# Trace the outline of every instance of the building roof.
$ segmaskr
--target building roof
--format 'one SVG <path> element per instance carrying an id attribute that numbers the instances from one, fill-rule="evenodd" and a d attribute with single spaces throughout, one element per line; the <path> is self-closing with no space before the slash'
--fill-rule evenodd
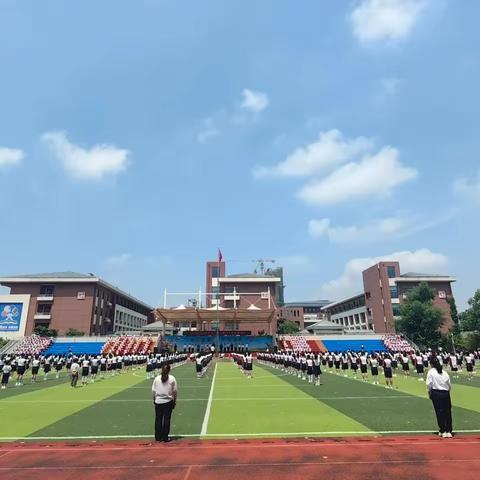
<path id="1" fill-rule="evenodd" d="M 331 301 L 329 300 L 315 300 L 317 301 L 292 302 L 288 302 L 284 303 L 283 307 L 322 307 L 327 305 L 331 303 Z"/>
<path id="2" fill-rule="evenodd" d="M 418 273 L 414 272 L 408 272 L 393 279 L 397 282 L 414 281 L 418 282 L 420 281 L 433 282 L 437 281 L 446 282 L 455 282 L 456 280 L 454 277 L 447 275 Z"/>
<path id="3" fill-rule="evenodd" d="M 0 277 L 0 284 L 8 285 L 14 283 L 38 283 L 39 281 L 43 282 L 58 283 L 97 283 L 132 301 L 141 305 L 148 310 L 153 310 L 153 307 L 125 292 L 117 287 L 110 284 L 104 280 L 90 273 L 86 274 L 68 271 L 63 272 L 41 273 L 35 274 L 17 275 L 5 277 Z"/>
<path id="4" fill-rule="evenodd" d="M 319 331 L 324 330 L 334 330 L 343 331 L 344 327 L 341 325 L 325 320 L 319 320 L 319 321 L 307 327 L 306 330 L 315 330 Z"/>
<path id="5" fill-rule="evenodd" d="M 75 272 L 67 271 L 62 272 L 42 273 L 32 274 L 18 275 L 0 278 L 0 281 L 2 281 L 6 278 L 11 279 L 42 279 L 49 278 L 47 279 L 55 278 L 60 279 L 77 278 L 82 279 L 96 277 L 92 274 L 84 274 Z"/>
<path id="6" fill-rule="evenodd" d="M 234 283 L 247 283 L 252 282 L 261 283 L 261 282 L 265 283 L 269 282 L 274 283 L 278 283 L 283 280 L 279 277 L 269 275 L 262 275 L 250 273 L 251 274 L 239 274 L 231 275 L 223 277 L 218 277 L 218 282 L 222 283 L 229 283 L 227 282 Z"/>
<path id="7" fill-rule="evenodd" d="M 359 297 L 362 297 L 366 294 L 363 292 L 359 292 L 334 302 L 328 304 L 323 307 L 322 306 L 322 310 L 326 310 L 337 305 L 341 304 Z"/>
<path id="8" fill-rule="evenodd" d="M 399 277 L 444 277 L 448 275 L 431 274 L 425 273 L 408 272 L 404 274 L 399 275 L 401 276 Z"/>
<path id="9" fill-rule="evenodd" d="M 241 273 L 239 274 L 231 274 L 224 277 L 222 278 L 253 278 L 270 279 L 276 276 L 274 275 L 261 274 L 253 273 Z"/>

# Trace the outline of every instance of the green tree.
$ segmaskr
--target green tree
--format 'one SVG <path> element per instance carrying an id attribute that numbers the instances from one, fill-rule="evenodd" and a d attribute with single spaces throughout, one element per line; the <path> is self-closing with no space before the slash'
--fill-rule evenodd
<path id="1" fill-rule="evenodd" d="M 473 297 L 468 300 L 469 307 L 465 311 L 460 314 L 460 327 L 462 331 L 471 332 L 480 332 L 480 289 L 477 289 Z"/>
<path id="2" fill-rule="evenodd" d="M 426 347 L 436 346 L 441 339 L 440 327 L 444 324 L 443 312 L 432 304 L 435 296 L 434 292 L 425 281 L 418 286 L 410 291 L 405 302 L 400 308 L 400 318 L 396 323 L 396 329 L 408 337 L 419 346 Z"/>
<path id="3" fill-rule="evenodd" d="M 66 336 L 75 337 L 80 337 L 85 335 L 85 332 L 77 330 L 73 328 L 68 328 L 70 329 L 66 332 Z"/>
<path id="4" fill-rule="evenodd" d="M 42 326 L 39 326 L 35 327 L 34 332 L 37 335 L 47 337 L 57 337 L 58 333 L 58 331 L 54 329 L 49 329 L 46 327 Z"/>
<path id="5" fill-rule="evenodd" d="M 281 320 L 278 322 L 277 329 L 277 333 L 280 334 L 294 334 L 299 332 L 299 328 L 297 324 L 295 322 L 286 320 Z"/>

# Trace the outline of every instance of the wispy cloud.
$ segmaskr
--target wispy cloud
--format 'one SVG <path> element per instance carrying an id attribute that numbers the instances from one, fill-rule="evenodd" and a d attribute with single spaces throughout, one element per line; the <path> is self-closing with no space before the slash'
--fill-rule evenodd
<path id="1" fill-rule="evenodd" d="M 414 271 L 424 273 L 445 273 L 441 270 L 447 266 L 448 260 L 446 256 L 440 253 L 436 253 L 426 248 L 413 251 L 401 251 L 377 257 L 372 257 L 354 258 L 347 262 L 341 275 L 337 278 L 323 284 L 320 289 L 320 293 L 323 298 L 328 298 L 331 300 L 336 300 L 354 293 L 361 290 L 362 286 L 362 271 L 371 266 L 381 261 L 399 261 L 402 272 Z"/>
<path id="2" fill-rule="evenodd" d="M 373 140 L 363 137 L 359 137 L 352 139 L 346 139 L 338 129 L 332 129 L 324 132 L 320 132 L 319 139 L 303 147 L 303 146 L 296 149 L 283 161 L 271 167 L 259 167 L 255 169 L 253 173 L 256 178 L 271 176 L 306 176 L 325 172 L 328 169 L 336 166 L 350 160 L 372 148 L 374 144 Z"/>
<path id="3" fill-rule="evenodd" d="M 197 140 L 201 143 L 205 143 L 212 139 L 216 137 L 221 133 L 219 129 L 216 125 L 216 123 L 213 117 L 206 117 L 201 123 L 200 131 L 197 136 Z"/>
<path id="4" fill-rule="evenodd" d="M 342 203 L 363 198 L 388 196 L 394 188 L 415 178 L 418 174 L 415 169 L 402 164 L 399 159 L 399 150 L 388 146 L 383 148 L 378 152 L 372 155 L 367 155 L 358 163 L 351 162 L 341 167 L 323 179 L 313 181 L 304 186 L 297 194 L 298 198 L 308 204 L 321 206 Z"/>
<path id="5" fill-rule="evenodd" d="M 65 132 L 54 131 L 56 132 L 48 132 L 42 135 L 42 139 L 49 147 L 60 161 L 68 174 L 75 178 L 83 180 L 100 180 L 108 176 L 114 176 L 127 169 L 129 151 L 125 149 L 119 149 L 113 145 L 105 144 L 98 144 L 88 149 L 79 146 L 74 144 L 69 141 Z"/>
<path id="6" fill-rule="evenodd" d="M 17 166 L 21 164 L 25 156 L 23 150 L 4 147 L 0 147 L 0 168 L 4 168 L 8 167 Z"/>
<path id="7" fill-rule="evenodd" d="M 242 93 L 243 99 L 241 104 L 241 108 L 257 113 L 262 111 L 266 109 L 269 105 L 269 98 L 267 94 L 263 92 L 248 89 L 244 89 Z"/>
<path id="8" fill-rule="evenodd" d="M 373 243 L 402 238 L 409 236 L 414 234 L 440 225 L 450 220 L 453 216 L 455 212 L 451 211 L 436 217 L 426 218 L 413 214 L 406 214 L 387 217 L 375 220 L 363 225 L 334 226 L 328 218 L 310 220 L 308 227 L 309 234 L 314 238 L 327 238 L 331 243 L 340 244 Z"/>
<path id="9" fill-rule="evenodd" d="M 431 0 L 362 0 L 357 2 L 355 6 L 348 16 L 348 21 L 350 22 L 354 36 L 362 43 L 386 42 L 388 43 L 402 41 L 406 40 L 410 36 L 425 10 Z"/>

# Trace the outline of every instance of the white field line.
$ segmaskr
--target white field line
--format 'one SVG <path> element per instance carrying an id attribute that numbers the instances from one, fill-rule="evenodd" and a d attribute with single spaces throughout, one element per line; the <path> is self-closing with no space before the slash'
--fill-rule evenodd
<path id="1" fill-rule="evenodd" d="M 214 388 L 217 370 L 217 363 L 215 363 L 215 367 L 212 380 L 210 391 L 203 421 L 201 431 L 201 435 L 205 435 L 207 432 L 208 423 L 210 415 L 211 408 Z"/>
<path id="2" fill-rule="evenodd" d="M 347 400 L 370 399 L 406 399 L 415 399 L 419 398 L 411 395 L 394 395 L 392 396 L 370 396 L 326 397 L 237 397 L 231 398 L 223 397 L 212 399 L 214 398 L 179 398 L 177 402 L 207 401 L 211 402 L 220 401 L 303 401 L 326 400 Z M 127 402 L 131 402 L 135 403 L 140 402 L 146 402 L 151 403 L 151 400 L 147 399 L 105 399 L 99 401 L 95 399 L 61 400 L 10 400 L 1 400 L 0 404 L 5 403 L 13 403 L 17 404 L 26 403 L 33 403 L 37 404 L 42 403 L 57 403 L 61 404 L 66 403 L 80 403 L 99 402 L 97 403 L 110 402 L 120 403 Z"/>
<path id="3" fill-rule="evenodd" d="M 361 431 L 333 431 L 311 432 L 273 432 L 251 433 L 240 433 L 188 434 L 172 433 L 172 437 L 198 437 L 202 436 L 209 437 L 241 438 L 268 437 L 301 437 L 343 435 L 363 435 L 367 436 L 395 434 L 433 434 L 433 429 L 428 430 L 396 430 L 374 431 L 369 430 Z M 42 436 L 20 437 L 0 437 L 0 441 L 27 440 L 91 440 L 114 439 L 154 438 L 150 433 L 143 435 L 121 435 L 77 436 Z M 456 430 L 455 433 L 480 433 L 480 430 Z"/>

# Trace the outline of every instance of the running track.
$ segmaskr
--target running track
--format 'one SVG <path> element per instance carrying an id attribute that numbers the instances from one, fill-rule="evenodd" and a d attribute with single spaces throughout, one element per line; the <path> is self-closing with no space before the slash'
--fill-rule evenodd
<path id="1" fill-rule="evenodd" d="M 315 480 L 321 478 L 354 480 L 392 478 L 396 480 L 405 479 L 477 479 L 480 468 L 480 436 L 468 436 L 446 439 L 424 436 L 411 437 L 374 437 L 364 438 L 228 441 L 193 441 L 179 440 L 166 445 L 135 441 L 58 443 L 18 443 L 0 444 L 0 479 L 5 480 L 70 479 L 80 480 L 139 479 L 186 480 Z"/>

